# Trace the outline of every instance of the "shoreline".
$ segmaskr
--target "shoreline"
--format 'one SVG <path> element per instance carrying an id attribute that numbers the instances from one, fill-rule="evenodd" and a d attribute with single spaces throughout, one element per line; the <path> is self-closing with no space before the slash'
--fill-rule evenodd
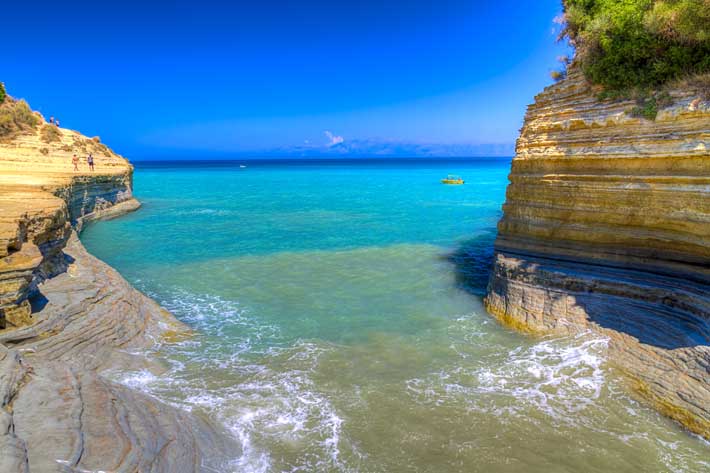
<path id="1" fill-rule="evenodd" d="M 4 155 L 0 153 L 0 234 L 6 244 L 6 254 L 0 258 L 0 294 L 14 327 L 0 331 L 0 471 L 14 472 L 67 470 L 76 471 L 111 470 L 184 472 L 201 471 L 224 471 L 242 449 L 223 427 L 213 424 L 202 416 L 176 408 L 135 389 L 111 381 L 101 375 L 107 371 L 144 370 L 160 375 L 166 368 L 159 359 L 135 353 L 188 334 L 191 330 L 125 280 L 117 271 L 88 252 L 78 238 L 86 224 L 99 220 L 117 218 L 141 207 L 132 194 L 133 166 L 116 154 L 110 166 L 99 167 L 95 173 L 43 170 L 30 173 L 30 166 L 3 163 Z M 626 338 L 612 337 L 613 356 L 647 355 Z M 692 416 L 673 405 L 664 413 L 664 404 L 655 404 L 659 411 L 687 425 Z M 508 312 L 498 314 L 503 321 L 520 329 L 534 331 L 535 326 Z M 636 377 L 636 388 L 649 399 L 657 388 Z M 488 312 L 496 313 L 495 299 L 488 297 Z M 27 153 L 35 167 L 44 158 Z M 552 291 L 549 278 L 543 286 Z"/>
<path id="2" fill-rule="evenodd" d="M 88 253 L 80 241 L 76 230 L 72 229 L 63 252 L 69 261 L 66 271 L 45 280 L 37 287 L 45 306 L 32 314 L 37 320 L 31 326 L 0 332 L 0 419 L 5 428 L 0 431 L 0 470 L 4 472 L 48 471 L 61 465 L 87 470 L 134 468 L 161 471 L 198 471 L 218 467 L 229 459 L 229 451 L 238 452 L 238 447 L 227 434 L 203 418 L 170 406 L 157 399 L 105 379 L 101 374 L 106 371 L 144 369 L 154 373 L 161 373 L 165 368 L 160 361 L 130 353 L 154 346 L 177 335 L 188 334 L 190 330 L 155 302 L 134 288 L 112 268 Z M 115 218 L 135 210 L 137 201 L 133 200 L 83 217 L 83 224 L 106 217 Z"/>
<path id="3" fill-rule="evenodd" d="M 710 161 L 706 142 L 710 103 L 701 90 L 687 87 L 669 91 L 672 101 L 660 108 L 654 121 L 630 116 L 631 99 L 599 101 L 580 71 L 571 71 L 566 78 L 546 88 L 528 108 L 512 165 L 503 216 L 499 222 L 493 266 L 485 302 L 488 312 L 506 326 L 532 334 L 569 333 L 590 330 L 610 338 L 609 359 L 628 376 L 633 391 L 662 414 L 678 422 L 688 431 L 710 440 L 710 206 Z"/>
<path id="4" fill-rule="evenodd" d="M 0 471 L 11 473 L 64 470 L 80 471 L 107 470 L 183 472 L 221 471 L 241 449 L 228 433 L 199 415 L 170 406 L 157 399 L 106 379 L 101 374 L 110 370 L 145 369 L 158 374 L 166 369 L 160 360 L 133 353 L 190 332 L 189 328 L 152 300 L 130 285 L 118 272 L 86 251 L 78 236 L 87 223 L 102 219 L 116 218 L 138 209 L 140 204 L 132 195 L 132 165 L 111 151 L 94 173 L 53 170 L 52 156 L 34 152 L 28 136 L 21 144 L 6 152 L 7 144 L 0 145 L 0 238 L 4 252 L 0 257 L 0 296 L 4 329 L 0 329 Z M 61 129 L 64 135 L 76 139 L 77 133 Z"/>

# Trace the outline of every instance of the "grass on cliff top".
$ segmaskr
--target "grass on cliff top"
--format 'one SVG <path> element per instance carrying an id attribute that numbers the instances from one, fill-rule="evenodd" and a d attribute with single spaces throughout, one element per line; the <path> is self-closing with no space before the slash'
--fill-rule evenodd
<path id="1" fill-rule="evenodd" d="M 580 67 L 589 81 L 612 93 L 623 93 L 632 90 L 648 92 L 658 90 L 664 85 L 691 76 L 708 74 L 710 68 L 710 0 L 563 0 L 563 29 L 560 37 L 566 39 L 575 50 L 574 64 Z"/>
<path id="2" fill-rule="evenodd" d="M 0 83 L 0 138 L 7 138 L 12 136 L 17 133 L 28 131 L 35 129 L 40 122 L 39 117 L 35 114 L 24 100 L 17 100 L 7 95 L 4 84 Z"/>
<path id="3" fill-rule="evenodd" d="M 37 127 L 40 121 L 39 119 L 24 100 L 17 100 L 7 97 L 0 106 L 0 138 L 4 138 L 12 136 L 17 133 L 22 132 L 29 131 Z"/>
<path id="4" fill-rule="evenodd" d="M 48 124 L 44 124 L 41 129 L 40 134 L 41 140 L 46 143 L 49 143 L 61 141 L 61 133 L 57 127 L 53 125 Z"/>

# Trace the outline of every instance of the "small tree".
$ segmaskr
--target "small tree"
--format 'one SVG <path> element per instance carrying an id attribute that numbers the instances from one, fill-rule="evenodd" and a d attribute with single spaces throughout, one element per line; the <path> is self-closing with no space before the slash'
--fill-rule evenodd
<path id="1" fill-rule="evenodd" d="M 566 71 L 554 70 L 553 69 L 550 73 L 550 77 L 556 82 L 558 82 L 562 80 L 566 77 Z"/>
<path id="2" fill-rule="evenodd" d="M 0 104 L 4 103 L 6 96 L 7 96 L 5 88 L 4 83 L 0 82 Z"/>
<path id="3" fill-rule="evenodd" d="M 581 68 L 589 80 L 610 90 L 620 90 L 636 88 L 654 89 L 670 81 L 694 74 L 710 73 L 710 0 L 563 0 L 564 16 L 564 29 L 562 34 L 576 50 L 575 61 Z"/>

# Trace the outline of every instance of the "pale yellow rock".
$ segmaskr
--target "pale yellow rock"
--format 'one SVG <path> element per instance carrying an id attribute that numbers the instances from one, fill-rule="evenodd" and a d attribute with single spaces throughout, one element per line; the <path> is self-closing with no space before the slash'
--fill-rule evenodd
<path id="1" fill-rule="evenodd" d="M 671 91 L 672 104 L 660 110 L 655 121 L 632 117 L 628 112 L 636 103 L 629 101 L 600 101 L 581 75 L 573 70 L 567 79 L 545 89 L 528 109 L 517 145 L 496 245 L 495 260 L 485 303 L 490 312 L 506 323 L 531 332 L 594 330 L 610 337 L 609 358 L 632 377 L 637 391 L 668 415 L 692 431 L 710 438 L 710 151 L 710 107 L 706 91 L 689 89 Z"/>
<path id="2" fill-rule="evenodd" d="M 132 165 L 103 145 L 74 131 L 52 128 L 44 122 L 34 130 L 26 130 L 0 142 L 0 472 L 7 473 L 34 471 L 127 471 L 176 472 L 225 471 L 228 459 L 239 455 L 239 446 L 225 433 L 199 417 L 112 382 L 100 376 L 105 370 L 144 369 L 159 373 L 165 366 L 149 357 L 134 354 L 162 340 L 189 333 L 188 329 L 153 301 L 134 289 L 114 270 L 87 253 L 75 235 L 82 224 L 96 218 L 112 218 L 140 206 L 132 196 Z M 85 157 L 91 151 L 96 161 L 95 171 L 89 171 Z M 80 171 L 74 172 L 71 157 L 75 152 L 81 159 Z"/>
<path id="3" fill-rule="evenodd" d="M 0 142 L 0 258 L 0 318 L 4 317 L 4 323 L 12 327 L 33 322 L 24 302 L 35 286 L 45 278 L 63 270 L 65 265 L 61 257 L 61 251 L 69 235 L 71 223 L 119 203 L 131 201 L 132 165 L 97 140 L 85 137 L 77 132 L 64 129 L 42 122 L 33 130 L 27 130 Z M 95 162 L 95 170 L 91 172 L 86 161 L 87 154 L 92 152 Z M 75 153 L 80 158 L 79 171 L 73 171 L 72 157 Z M 53 132 L 51 142 L 46 141 L 47 127 Z"/>

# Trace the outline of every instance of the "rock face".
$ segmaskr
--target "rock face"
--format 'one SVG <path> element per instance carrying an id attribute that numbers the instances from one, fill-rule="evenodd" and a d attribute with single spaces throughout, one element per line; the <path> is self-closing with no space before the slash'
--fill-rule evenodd
<path id="1" fill-rule="evenodd" d="M 70 234 L 72 224 L 77 225 L 87 215 L 93 215 L 116 204 L 132 200 L 132 165 L 95 139 L 89 139 L 76 132 L 41 123 L 35 130 L 15 136 L 9 141 L 0 141 L 0 326 L 21 326 L 31 322 L 28 297 L 42 280 L 62 271 L 65 265 L 61 252 Z M 91 152 L 96 160 L 96 171 L 89 171 L 85 158 Z M 78 171 L 73 171 L 72 158 L 75 154 L 81 157 Z M 42 131 L 48 127 L 52 130 L 51 141 L 47 141 L 48 134 Z"/>
<path id="2" fill-rule="evenodd" d="M 512 165 L 503 218 L 500 222 L 486 304 L 489 311 L 507 325 L 530 332 L 565 332 L 591 329 L 610 337 L 610 360 L 632 377 L 635 389 L 663 412 L 696 433 L 710 438 L 710 105 L 706 91 L 690 89 L 671 91 L 673 104 L 660 110 L 655 121 L 632 117 L 628 112 L 635 104 L 629 101 L 600 101 L 579 73 L 572 72 L 567 79 L 547 88 L 528 109 Z"/>
<path id="3" fill-rule="evenodd" d="M 160 363 L 133 353 L 188 330 L 163 309 L 130 286 L 118 273 L 86 252 L 74 231 L 93 218 L 109 218 L 139 207 L 131 195 L 132 167 L 124 158 L 73 131 L 58 129 L 51 143 L 42 141 L 42 123 L 35 133 L 28 132 L 0 144 L 0 472 L 137 471 L 173 472 L 224 471 L 229 458 L 234 458 L 240 449 L 229 437 L 198 416 L 164 404 L 157 400 L 107 380 L 101 374 L 107 370 L 144 369 L 157 374 L 165 369 Z M 72 171 L 71 154 L 95 146 L 96 171 L 89 171 L 85 163 L 78 172 Z"/>

